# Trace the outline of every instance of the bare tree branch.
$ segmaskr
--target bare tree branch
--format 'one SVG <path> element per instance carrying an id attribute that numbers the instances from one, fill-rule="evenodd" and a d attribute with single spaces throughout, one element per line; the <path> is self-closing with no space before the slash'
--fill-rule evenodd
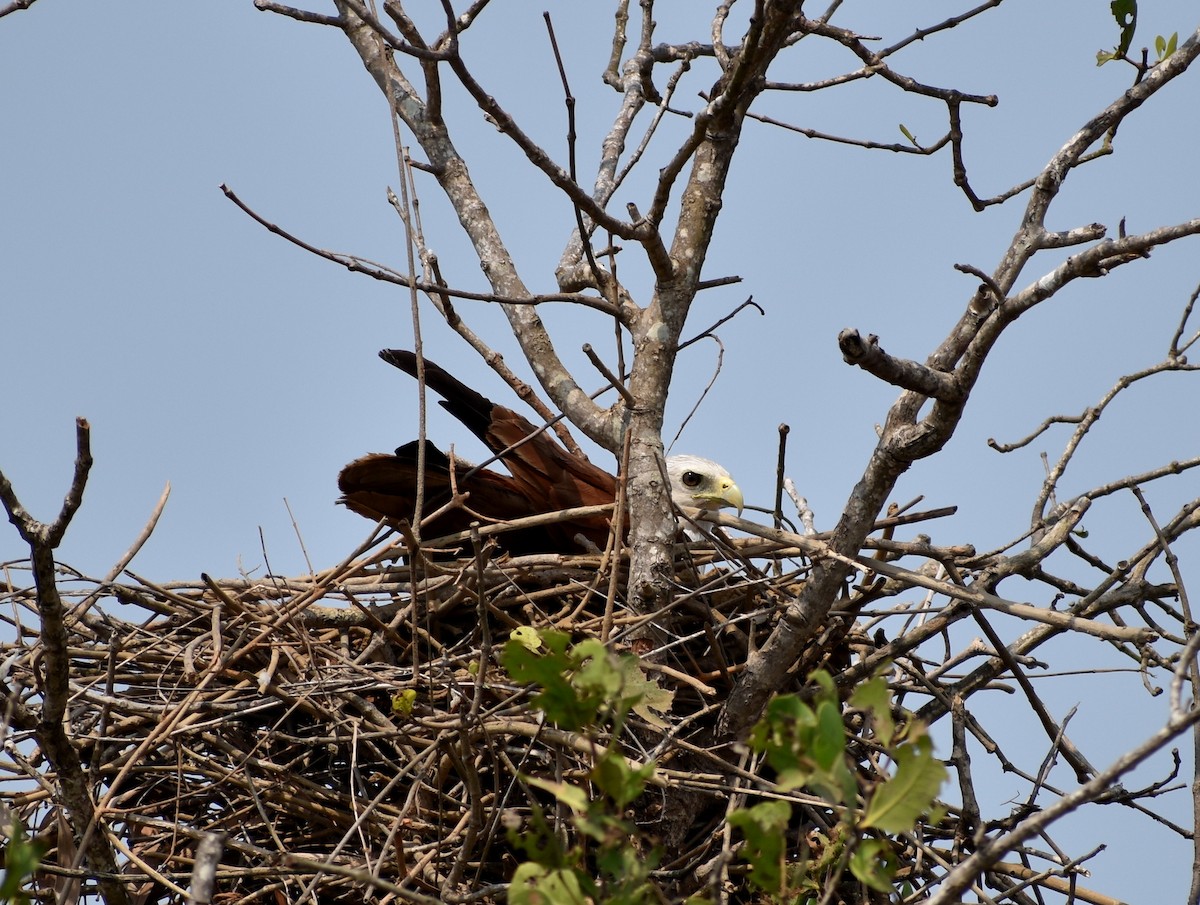
<path id="1" fill-rule="evenodd" d="M 74 819 L 72 829 L 79 834 L 76 841 L 90 868 L 96 872 L 101 894 L 108 905 L 124 905 L 129 901 L 124 884 L 117 878 L 117 860 L 92 796 L 78 751 L 67 732 L 65 723 L 70 693 L 70 659 L 65 608 L 56 583 L 54 553 L 81 503 L 92 461 L 90 449 L 90 426 L 81 417 L 76 424 L 77 446 L 73 479 L 58 517 L 52 524 L 39 523 L 21 505 L 9 480 L 0 471 L 0 497 L 10 520 L 30 547 L 41 627 L 40 640 L 45 662 L 41 690 L 43 701 L 37 731 L 38 740 L 57 773 L 57 792 Z"/>
<path id="2" fill-rule="evenodd" d="M 907 389 L 890 411 L 882 437 L 844 509 L 829 547 L 843 558 L 859 550 L 873 521 L 898 479 L 911 462 L 939 451 L 953 433 L 985 359 L 1004 329 L 1021 314 L 1079 276 L 1098 275 L 1161 243 L 1197 233 L 1200 221 L 1189 221 L 1136 236 L 1107 241 L 1071 257 L 1048 277 L 988 312 L 974 299 L 949 335 L 925 363 L 933 371 L 953 371 L 962 390 L 956 398 L 937 400 L 923 420 L 916 416 L 929 397 Z M 745 671 L 725 708 L 722 726 L 731 734 L 740 734 L 758 717 L 770 694 L 824 622 L 849 570 L 844 560 L 814 563 L 813 575 L 763 647 L 750 657 Z M 995 285 L 1007 293 L 1030 258 L 1043 246 L 1045 213 L 1074 162 L 1099 138 L 1187 68 L 1200 51 L 1200 31 L 1139 83 L 1090 120 L 1053 158 L 1041 172 L 1020 229 L 992 277 Z"/>
<path id="3" fill-rule="evenodd" d="M 995 839 L 986 842 L 970 856 L 950 871 L 928 899 L 929 905 L 945 905 L 960 901 L 961 896 L 975 881 L 978 876 L 1025 840 L 1041 832 L 1056 820 L 1087 802 L 1096 800 L 1123 776 L 1154 754 L 1166 747 L 1172 739 L 1200 722 L 1200 709 L 1193 706 L 1187 709 L 1173 708 L 1166 725 L 1088 781 L 1022 821 L 1011 831 Z"/>
<path id="4" fill-rule="evenodd" d="M 11 0 L 11 2 L 0 8 L 0 18 L 12 13 L 30 8 L 37 0 Z"/>

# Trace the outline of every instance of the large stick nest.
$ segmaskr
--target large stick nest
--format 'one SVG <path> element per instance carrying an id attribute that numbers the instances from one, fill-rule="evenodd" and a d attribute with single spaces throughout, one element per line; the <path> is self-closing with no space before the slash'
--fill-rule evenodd
<path id="1" fill-rule="evenodd" d="M 726 817 L 732 806 L 774 796 L 795 803 L 787 840 L 788 861 L 821 862 L 820 840 L 838 821 L 833 809 L 816 796 L 778 791 L 764 765 L 739 744 L 719 743 L 714 732 L 721 704 L 749 653 L 763 640 L 805 577 L 806 561 L 782 557 L 778 545 L 750 541 L 680 550 L 678 591 L 667 608 L 649 617 L 632 611 L 620 595 L 625 563 L 600 556 L 438 559 L 403 557 L 396 542 L 312 577 L 100 584 L 60 570 L 59 588 L 75 609 L 68 621 L 71 703 L 67 721 L 103 824 L 86 831 L 108 833 L 136 902 L 181 902 L 204 834 L 224 834 L 216 886 L 220 902 L 364 901 L 446 899 L 501 900 L 521 854 L 510 843 L 539 807 L 562 840 L 580 843 L 566 811 L 528 777 L 587 785 L 599 738 L 556 729 L 531 702 L 534 690 L 516 685 L 499 664 L 499 650 L 517 628 L 553 626 L 575 638 L 604 637 L 613 650 L 638 654 L 646 676 L 674 694 L 665 730 L 634 718 L 618 742 L 630 763 L 656 762 L 655 780 L 626 814 L 640 831 L 629 845 L 659 848 L 661 859 L 650 877 L 667 900 L 718 888 L 735 901 L 753 901 Z M 10 689 L 5 799 L 21 822 L 50 847 L 36 876 L 37 898 L 95 892 L 94 874 L 81 869 L 69 812 L 58 803 L 56 768 L 37 745 L 41 651 L 34 590 L 11 584 L 18 640 L 2 650 Z M 837 677 L 874 646 L 850 630 L 862 590 L 848 589 L 843 615 L 834 617 L 781 691 L 802 690 L 809 670 L 822 666 Z M 935 881 L 929 853 L 900 838 L 889 843 L 911 888 Z M 963 825 L 953 810 L 936 825 L 923 826 L 925 842 L 953 836 Z M 847 879 L 834 902 L 887 900 Z M 877 759 L 864 746 L 859 779 L 866 789 L 876 777 Z"/>

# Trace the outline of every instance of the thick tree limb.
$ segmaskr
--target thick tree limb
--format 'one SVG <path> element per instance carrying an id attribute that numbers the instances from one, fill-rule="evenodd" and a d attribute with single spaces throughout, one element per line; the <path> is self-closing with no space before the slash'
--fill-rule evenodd
<path id="1" fill-rule="evenodd" d="M 854 365 L 895 386 L 947 402 L 961 402 L 961 391 L 953 375 L 935 371 L 910 360 L 895 358 L 884 351 L 879 344 L 878 337 L 872 333 L 864 340 L 858 330 L 846 329 L 839 333 L 838 344 L 846 363 Z"/>

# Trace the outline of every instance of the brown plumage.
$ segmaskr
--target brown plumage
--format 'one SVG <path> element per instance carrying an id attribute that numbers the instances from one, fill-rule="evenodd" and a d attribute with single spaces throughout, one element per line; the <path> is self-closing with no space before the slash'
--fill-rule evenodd
<path id="1" fill-rule="evenodd" d="M 454 460 L 455 485 L 460 493 L 469 493 L 465 509 L 454 508 L 423 527 L 422 536 L 435 537 L 468 529 L 472 522 L 504 521 L 569 508 L 612 503 L 616 497 L 617 481 L 611 474 L 562 448 L 550 435 L 519 414 L 482 396 L 427 359 L 424 364 L 426 386 L 443 397 L 441 405 L 482 441 L 493 454 L 497 454 L 511 474 L 507 475 Z M 347 465 L 339 475 L 340 501 L 351 510 L 372 520 L 411 521 L 415 504 L 418 441 L 410 441 L 391 454 L 371 453 Z M 577 534 L 601 549 L 609 537 L 609 517 L 601 515 L 498 535 L 499 545 L 515 555 L 537 552 L 582 552 Z M 427 441 L 423 515 L 433 513 L 451 498 L 450 457 Z M 381 359 L 416 377 L 416 355 L 408 351 L 382 350 Z"/>

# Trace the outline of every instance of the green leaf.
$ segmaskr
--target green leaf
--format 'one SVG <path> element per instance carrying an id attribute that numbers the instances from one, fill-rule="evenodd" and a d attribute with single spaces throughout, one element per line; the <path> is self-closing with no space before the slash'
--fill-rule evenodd
<path id="1" fill-rule="evenodd" d="M 867 711 L 873 715 L 877 741 L 886 746 L 893 741 L 895 734 L 895 725 L 891 713 L 891 696 L 884 676 L 877 676 L 859 685 L 850 698 L 850 706 Z"/>
<path id="2" fill-rule="evenodd" d="M 779 774 L 778 782 L 788 789 L 802 785 L 812 767 L 804 757 L 816 725 L 816 715 L 796 694 L 777 696 L 769 702 L 764 716 L 751 731 L 749 742 L 753 750 L 764 753 L 769 763 Z"/>
<path id="3" fill-rule="evenodd" d="M 673 704 L 674 693 L 659 686 L 657 682 L 648 678 L 643 672 L 636 658 L 631 656 L 622 657 L 623 696 L 631 702 L 632 710 L 648 723 L 660 729 L 666 729 L 668 724 L 659 714 L 668 712 Z"/>
<path id="4" fill-rule="evenodd" d="M 506 897 L 511 905 L 586 905 L 590 897 L 586 895 L 578 871 L 562 868 L 549 869 L 532 862 L 525 862 L 516 868 Z"/>
<path id="5" fill-rule="evenodd" d="M 600 706 L 620 712 L 626 709 L 622 705 L 621 694 L 624 681 L 621 670 L 607 648 L 596 639 L 586 639 L 570 649 L 571 660 L 579 666 L 572 684 L 588 698 L 596 698 Z"/>
<path id="6" fill-rule="evenodd" d="M 612 683 L 619 680 L 619 675 L 613 678 L 609 675 L 613 671 L 608 649 L 600 640 L 593 638 L 587 638 L 570 648 L 569 654 L 573 662 L 580 667 L 580 675 L 589 675 L 588 681 L 596 681 L 610 687 L 616 687 Z"/>
<path id="7" fill-rule="evenodd" d="M 531 649 L 520 641 L 511 640 L 505 644 L 501 654 L 501 663 L 514 681 L 521 683 L 533 683 L 544 685 L 548 682 L 561 681 L 562 673 L 568 666 L 566 660 L 560 655 L 543 654 Z"/>
<path id="8" fill-rule="evenodd" d="M 899 123 L 899 128 L 903 135 L 915 146 L 919 146 L 915 137 L 903 123 Z"/>
<path id="9" fill-rule="evenodd" d="M 885 678 L 879 674 L 858 685 L 853 692 L 849 700 L 851 706 L 859 709 L 876 711 L 890 709 L 890 697 Z"/>
<path id="10" fill-rule="evenodd" d="M 540 685 L 543 690 L 534 697 L 534 704 L 546 713 L 547 718 L 562 728 L 575 731 L 595 722 L 607 698 L 604 690 L 581 688 L 572 679 L 582 662 L 576 649 L 567 650 L 571 638 L 560 632 L 547 630 L 540 633 L 544 648 L 544 652 L 535 652 L 519 641 L 511 640 L 507 642 L 501 654 L 501 663 L 516 682 Z"/>
<path id="11" fill-rule="evenodd" d="M 815 716 L 810 708 L 795 693 L 773 697 L 769 702 L 764 719 L 760 724 L 766 731 L 772 731 L 779 727 L 793 723 L 804 724 L 815 724 Z"/>
<path id="12" fill-rule="evenodd" d="M 592 773 L 592 779 L 601 790 L 612 800 L 619 812 L 643 793 L 649 780 L 653 777 L 656 767 L 652 760 L 635 769 L 620 753 L 606 750 L 598 759 Z"/>
<path id="13" fill-rule="evenodd" d="M 597 899 L 608 905 L 648 905 L 662 901 L 654 893 L 654 889 L 646 880 L 650 871 L 657 866 L 657 857 L 652 853 L 643 856 L 631 843 L 617 846 L 609 846 L 596 853 L 596 864 L 611 880 L 605 881 L 601 896 Z"/>
<path id="14" fill-rule="evenodd" d="M 392 709 L 393 713 L 401 716 L 410 716 L 413 710 L 417 696 L 417 691 L 411 688 L 402 690 L 392 697 Z"/>
<path id="15" fill-rule="evenodd" d="M 1155 45 L 1157 56 L 1157 62 L 1161 62 L 1170 57 L 1177 50 L 1178 36 L 1178 32 L 1174 32 L 1169 39 L 1165 39 L 1160 35 L 1155 38 Z"/>
<path id="16" fill-rule="evenodd" d="M 928 737 L 922 737 L 914 744 L 899 746 L 893 753 L 896 764 L 895 776 L 877 787 L 871 799 L 862 826 L 866 828 L 877 828 L 889 833 L 897 833 L 911 830 L 919 817 L 931 807 L 946 775 L 945 766 L 933 756 L 932 743 Z"/>
<path id="17" fill-rule="evenodd" d="M 845 749 L 845 733 L 841 710 L 837 704 L 826 700 L 819 704 L 817 710 L 817 728 L 812 741 L 811 754 L 818 767 L 828 773 L 842 757 Z"/>
<path id="18" fill-rule="evenodd" d="M 817 685 L 819 690 L 817 697 L 817 701 L 828 700 L 837 702 L 837 691 L 836 686 L 830 674 L 825 669 L 816 669 L 809 676 L 809 681 Z"/>
<path id="19" fill-rule="evenodd" d="M 829 788 L 825 796 L 835 803 L 851 803 L 855 801 L 858 789 L 854 775 L 847 766 L 845 760 L 840 760 L 831 773 Z"/>
<path id="20" fill-rule="evenodd" d="M 510 636 L 511 640 L 518 642 L 529 650 L 535 652 L 539 650 L 542 645 L 542 641 L 536 629 L 531 626 L 525 625 L 516 627 L 512 632 Z"/>
<path id="21" fill-rule="evenodd" d="M 809 678 L 816 687 L 816 711 L 794 694 L 778 696 L 770 701 L 764 715 L 751 732 L 749 742 L 753 749 L 766 755 L 767 762 L 777 771 L 776 784 L 784 791 L 809 786 L 836 804 L 853 798 L 853 778 L 845 765 L 845 730 L 835 685 L 827 672 L 818 669 Z"/>
<path id="22" fill-rule="evenodd" d="M 556 799 L 564 804 L 577 814 L 583 813 L 588 810 L 589 800 L 583 789 L 566 783 L 561 783 L 530 776 L 523 776 L 523 782 L 551 793 Z"/>
<path id="23" fill-rule="evenodd" d="M 736 810 L 729 815 L 729 823 L 742 831 L 746 844 L 741 851 L 741 855 L 750 866 L 750 880 L 766 893 L 774 895 L 782 892 L 785 878 L 783 872 L 783 858 L 786 830 L 791 814 L 791 805 L 783 801 L 773 800 L 759 803 L 751 808 Z"/>
<path id="24" fill-rule="evenodd" d="M 894 893 L 892 882 L 895 866 L 889 857 L 890 851 L 882 840 L 869 838 L 861 841 L 859 845 L 850 858 L 849 865 L 852 874 L 865 885 L 874 890 L 883 893 Z"/>
<path id="25" fill-rule="evenodd" d="M 0 876 L 0 903 L 23 903 L 29 901 L 29 897 L 22 887 L 38 868 L 49 847 L 44 841 L 30 841 L 22 823 L 15 816 L 12 820 L 9 838 L 0 855 L 0 862 L 3 866 L 3 872 Z"/>
<path id="26" fill-rule="evenodd" d="M 1110 7 L 1114 19 L 1121 30 L 1119 43 L 1115 53 L 1115 57 L 1121 57 L 1127 54 L 1132 43 L 1136 28 L 1137 16 L 1137 5 L 1136 0 L 1112 0 Z"/>
<path id="27" fill-rule="evenodd" d="M 829 770 L 810 769 L 801 781 L 785 782 L 785 778 L 782 774 L 776 784 L 783 790 L 789 790 L 805 786 L 812 792 L 822 797 L 833 804 L 841 804 L 854 801 L 857 790 L 856 782 L 844 759 L 837 759 Z"/>

